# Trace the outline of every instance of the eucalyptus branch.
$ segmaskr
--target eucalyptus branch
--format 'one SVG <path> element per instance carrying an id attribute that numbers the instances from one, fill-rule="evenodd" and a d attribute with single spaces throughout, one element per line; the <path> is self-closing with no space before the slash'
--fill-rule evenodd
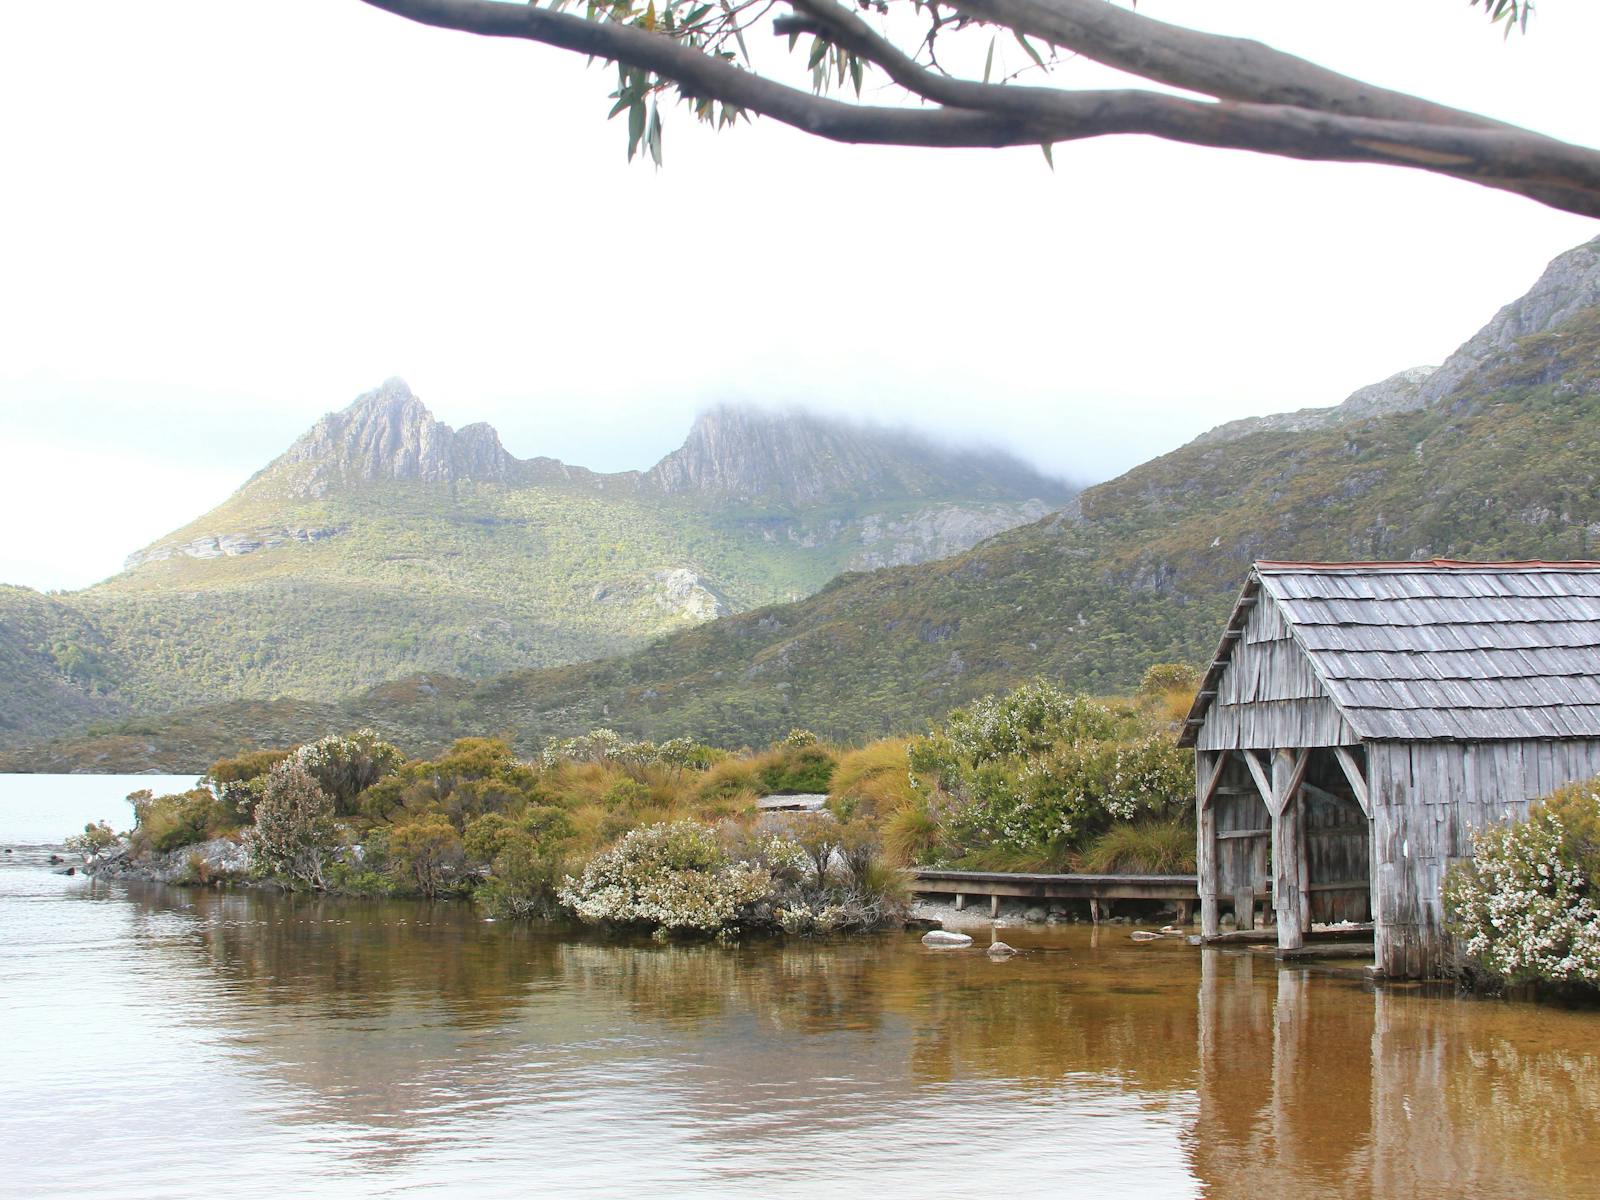
<path id="1" fill-rule="evenodd" d="M 777 82 L 656 30 L 494 0 L 363 0 L 376 7 L 425 24 L 487 36 L 525 39 L 617 62 L 673 84 L 686 99 L 720 101 L 835 141 L 938 147 L 990 147 L 1056 143 L 1117 134 L 1142 134 L 1190 144 L 1310 160 L 1373 163 L 1425 170 L 1515 193 L 1576 213 L 1600 217 L 1600 153 L 1356 81 L 1257 43 L 1181 29 L 1097 0 L 954 0 L 958 10 L 1159 82 L 1216 97 L 1208 101 L 1142 89 L 1073 90 L 1003 85 L 949 77 L 922 65 L 835 0 L 789 0 L 794 13 L 772 21 L 779 33 L 806 32 L 881 69 L 894 82 L 937 108 L 905 108 L 848 103 Z"/>

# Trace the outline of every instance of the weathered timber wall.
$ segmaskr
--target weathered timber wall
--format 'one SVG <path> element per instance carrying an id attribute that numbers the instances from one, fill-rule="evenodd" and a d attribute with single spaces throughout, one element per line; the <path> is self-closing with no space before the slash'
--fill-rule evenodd
<path id="1" fill-rule="evenodd" d="M 1270 815 L 1248 771 L 1235 755 L 1227 755 L 1222 766 L 1223 776 L 1213 797 L 1217 877 L 1217 900 L 1234 911 L 1238 929 L 1253 929 L 1256 902 L 1270 895 L 1271 879 L 1268 864 L 1270 841 Z"/>
<path id="2" fill-rule="evenodd" d="M 1356 744 L 1359 740 L 1317 677 L 1311 662 L 1295 641 L 1274 599 L 1264 594 L 1244 626 L 1241 637 L 1216 683 L 1217 695 L 1207 711 L 1195 745 L 1201 749 L 1309 747 Z"/>
<path id="3" fill-rule="evenodd" d="M 1342 769 L 1330 750 L 1316 750 L 1313 754 L 1299 799 L 1303 813 L 1302 831 L 1306 844 L 1307 880 L 1310 919 L 1314 924 L 1347 921 L 1364 922 L 1372 920 L 1371 885 L 1371 825 L 1352 792 Z"/>
<path id="4" fill-rule="evenodd" d="M 1525 819 L 1530 802 L 1565 784 L 1600 776 L 1600 740 L 1487 742 L 1368 742 L 1368 781 L 1374 807 L 1373 820 L 1378 903 L 1376 952 L 1379 966 L 1390 976 L 1414 978 L 1445 974 L 1453 964 L 1444 916 L 1441 887 L 1448 867 L 1471 853 L 1471 833 L 1495 822 Z"/>

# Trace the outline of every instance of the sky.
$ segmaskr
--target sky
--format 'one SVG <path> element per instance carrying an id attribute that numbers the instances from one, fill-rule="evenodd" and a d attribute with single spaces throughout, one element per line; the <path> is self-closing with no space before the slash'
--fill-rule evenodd
<path id="1" fill-rule="evenodd" d="M 125 555 L 214 506 L 318 418 L 391 376 L 403 376 L 443 422 L 490 421 L 514 455 L 551 455 L 600 470 L 645 468 L 679 444 L 696 410 L 721 402 L 797 405 L 922 428 L 951 440 L 1001 445 L 1080 483 L 1106 479 L 1227 419 L 1326 403 L 1408 366 L 1437 362 L 1530 284 L 1552 256 L 1599 233 L 1596 223 L 1467 184 L 1388 168 L 1304 163 L 1127 138 L 1057 146 L 1052 172 L 1037 149 L 949 151 L 833 146 L 766 121 L 715 134 L 667 110 L 664 170 L 625 161 L 625 129 L 605 119 L 613 74 L 551 49 L 423 29 L 351 0 L 165 0 L 156 6 L 88 0 L 73 5 L 0 5 L 0 231 L 0 582 L 73 589 L 115 573 Z M 1272 0 L 1142 0 L 1141 13 L 1263 40 L 1344 72 L 1589 145 L 1600 144 L 1592 81 L 1600 6 L 1560 0 L 1542 3 L 1527 36 L 1504 39 L 1467 0 L 1393 0 L 1380 6 Z M 1101 87 L 1117 77 L 1087 62 L 1064 63 L 1053 83 Z"/>

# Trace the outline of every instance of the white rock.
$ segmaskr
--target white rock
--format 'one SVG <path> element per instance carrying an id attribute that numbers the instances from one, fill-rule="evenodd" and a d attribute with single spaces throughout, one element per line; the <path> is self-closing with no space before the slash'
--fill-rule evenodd
<path id="1" fill-rule="evenodd" d="M 921 940 L 923 945 L 940 948 L 958 948 L 970 946 L 973 940 L 969 935 L 943 930 L 933 930 L 926 933 Z"/>

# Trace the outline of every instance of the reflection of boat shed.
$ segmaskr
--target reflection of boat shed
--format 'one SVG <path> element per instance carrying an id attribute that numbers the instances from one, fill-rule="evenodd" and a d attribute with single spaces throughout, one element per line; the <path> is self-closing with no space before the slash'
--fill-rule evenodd
<path id="1" fill-rule="evenodd" d="M 1600 563 L 1432 563 L 1260 564 L 1253 568 L 1191 710 L 1180 743 L 1196 748 L 1199 885 L 1204 935 L 1216 936 L 1222 907 L 1232 907 L 1241 928 L 1251 928 L 1256 899 L 1272 898 L 1280 949 L 1298 948 L 1313 922 L 1374 921 L 1376 968 L 1393 977 L 1434 976 L 1449 967 L 1440 889 L 1447 867 L 1470 852 L 1470 833 L 1491 822 L 1525 816 L 1529 803 L 1563 784 L 1600 775 Z"/>

